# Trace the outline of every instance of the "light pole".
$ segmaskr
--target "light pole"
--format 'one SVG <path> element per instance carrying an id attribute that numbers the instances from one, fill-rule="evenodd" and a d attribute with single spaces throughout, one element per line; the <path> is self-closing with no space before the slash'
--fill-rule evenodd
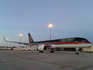
<path id="1" fill-rule="evenodd" d="M 21 46 L 21 37 L 24 35 L 22 34 L 18 35 L 20 36 L 20 48 Z"/>
<path id="2" fill-rule="evenodd" d="M 48 26 L 50 29 L 50 41 L 51 39 L 51 29 L 53 26 L 54 25 L 50 24 Z"/>
<path id="3" fill-rule="evenodd" d="M 7 48 L 8 46 L 8 42 L 9 38 L 6 38 L 7 41 L 6 46 Z"/>

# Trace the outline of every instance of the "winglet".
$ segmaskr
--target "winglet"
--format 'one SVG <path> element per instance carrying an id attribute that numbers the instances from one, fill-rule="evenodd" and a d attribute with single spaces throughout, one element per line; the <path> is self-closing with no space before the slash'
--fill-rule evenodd
<path id="1" fill-rule="evenodd" d="M 4 41 L 6 41 L 5 37 L 3 36 Z"/>

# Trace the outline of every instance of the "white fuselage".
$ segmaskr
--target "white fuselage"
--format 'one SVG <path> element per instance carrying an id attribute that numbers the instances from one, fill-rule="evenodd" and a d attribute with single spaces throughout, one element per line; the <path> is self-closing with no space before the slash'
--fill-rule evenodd
<path id="1" fill-rule="evenodd" d="M 64 44 L 52 45 L 51 48 L 82 48 L 91 47 L 93 45 L 89 43 L 82 43 L 80 44 Z"/>

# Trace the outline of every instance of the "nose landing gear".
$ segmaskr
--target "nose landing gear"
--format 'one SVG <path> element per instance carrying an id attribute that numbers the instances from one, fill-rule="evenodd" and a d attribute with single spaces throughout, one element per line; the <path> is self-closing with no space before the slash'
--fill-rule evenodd
<path id="1" fill-rule="evenodd" d="M 78 52 L 79 48 L 76 48 L 76 53 L 74 54 L 79 55 L 79 50 Z"/>

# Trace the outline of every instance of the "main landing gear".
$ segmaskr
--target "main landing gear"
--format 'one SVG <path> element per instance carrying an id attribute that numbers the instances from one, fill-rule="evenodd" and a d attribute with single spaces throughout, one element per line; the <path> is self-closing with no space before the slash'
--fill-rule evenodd
<path id="1" fill-rule="evenodd" d="M 76 48 L 76 53 L 74 54 L 79 55 L 79 50 L 78 52 L 79 48 Z"/>
<path id="2" fill-rule="evenodd" d="M 41 53 L 43 53 L 43 51 L 38 51 Z"/>
<path id="3" fill-rule="evenodd" d="M 50 49 L 50 53 L 54 53 L 54 49 L 52 49 L 54 48 Z"/>

